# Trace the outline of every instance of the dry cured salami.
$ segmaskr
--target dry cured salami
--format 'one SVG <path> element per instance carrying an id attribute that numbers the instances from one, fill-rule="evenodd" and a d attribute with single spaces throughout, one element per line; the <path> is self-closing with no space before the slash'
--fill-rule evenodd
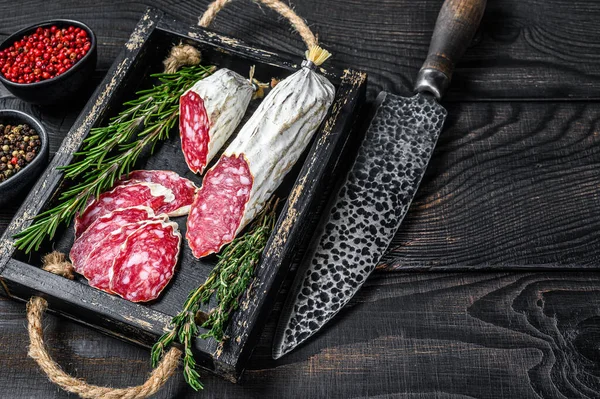
<path id="1" fill-rule="evenodd" d="M 204 178 L 202 187 L 195 199 L 187 223 L 187 233 L 186 237 L 195 257 L 199 258 L 219 251 L 222 246 L 233 239 L 240 223 L 252 186 L 252 177 L 246 161 L 241 157 L 222 157 L 216 166 L 209 170 Z"/>
<path id="2" fill-rule="evenodd" d="M 89 227 L 74 243 L 69 254 L 72 263 L 75 269 L 78 273 L 82 273 L 86 261 L 88 256 L 97 245 L 101 245 L 103 239 L 112 232 L 118 230 L 125 225 L 155 218 L 154 212 L 150 207 L 135 207 L 122 209 L 118 209 L 100 217 L 93 222 Z"/>
<path id="3" fill-rule="evenodd" d="M 170 217 L 184 216 L 188 214 L 197 188 L 194 183 L 172 171 L 160 170 L 136 170 L 129 173 L 128 180 L 123 180 L 118 184 L 123 185 L 134 184 L 140 182 L 146 182 L 159 184 L 171 190 L 175 197 L 174 201 L 166 203 L 155 212 L 158 214 L 165 213 Z"/>
<path id="4" fill-rule="evenodd" d="M 177 224 L 172 222 L 168 223 L 157 221 L 144 224 L 127 238 L 116 257 L 112 266 L 113 274 L 110 281 L 110 290 L 128 300 L 135 302 L 143 302 L 156 299 L 160 293 L 172 278 L 178 258 L 180 248 L 181 236 L 178 231 Z"/>
<path id="5" fill-rule="evenodd" d="M 90 286 L 100 289 L 109 293 L 114 293 L 109 287 L 113 272 L 113 264 L 127 238 L 138 229 L 146 224 L 152 222 L 144 221 L 127 224 L 107 235 L 100 245 L 98 245 L 90 252 L 80 273 L 87 279 Z"/>
<path id="6" fill-rule="evenodd" d="M 188 167 L 195 173 L 202 173 L 205 167 L 217 153 L 235 130 L 245 113 L 248 105 L 252 98 L 255 88 L 251 81 L 228 69 L 222 68 L 210 76 L 199 81 L 180 97 L 180 118 L 179 123 L 182 151 Z"/>
<path id="7" fill-rule="evenodd" d="M 136 183 L 137 184 L 120 185 L 108 192 L 102 193 L 98 198 L 91 201 L 81 214 L 78 215 L 75 220 L 75 236 L 78 237 L 99 217 L 119 208 L 127 208 L 135 206 L 147 206 L 153 209 L 155 212 L 175 200 L 175 196 L 171 190 L 161 185 L 146 182 Z"/>
<path id="8" fill-rule="evenodd" d="M 192 206 L 186 236 L 195 256 L 200 257 L 217 251 L 224 244 L 231 241 L 260 211 L 303 152 L 326 115 L 334 99 L 335 87 L 323 76 L 315 73 L 315 62 L 305 62 L 301 69 L 280 82 L 266 97 L 223 154 L 217 163 L 207 174 Z M 246 200 L 241 193 L 234 192 L 232 185 L 226 182 L 237 180 L 238 190 L 251 190 Z M 233 160 L 240 164 L 237 168 L 227 166 Z M 316 57 L 324 61 L 328 54 L 319 53 Z M 218 236 L 206 239 L 209 234 L 206 230 Z M 245 200 L 241 205 L 237 200 Z M 250 186 L 241 183 L 248 181 Z"/>

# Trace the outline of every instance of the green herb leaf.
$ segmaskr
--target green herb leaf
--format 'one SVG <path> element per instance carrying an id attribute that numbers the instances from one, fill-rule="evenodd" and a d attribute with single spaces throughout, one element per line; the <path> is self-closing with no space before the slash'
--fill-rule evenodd
<path id="1" fill-rule="evenodd" d="M 62 192 L 59 198 L 59 204 L 37 216 L 33 224 L 14 236 L 16 247 L 28 253 L 33 250 L 38 250 L 44 240 L 53 238 L 60 223 L 69 224 L 77 212 L 83 209 L 90 198 L 98 197 L 102 192 L 112 187 L 117 180 L 133 168 L 144 149 L 149 148 L 153 151 L 156 144 L 168 138 L 178 119 L 179 111 L 179 97 L 195 82 L 209 75 L 214 71 L 214 67 L 193 66 L 183 68 L 172 74 L 163 73 L 151 75 L 159 80 L 159 84 L 150 89 L 137 92 L 138 98 L 123 104 L 128 107 L 111 120 L 108 126 L 91 129 L 80 150 L 75 154 L 82 158 L 59 169 L 63 170 L 65 179 L 74 183 L 70 188 Z"/>
<path id="2" fill-rule="evenodd" d="M 271 200 L 259 215 L 247 232 L 234 240 L 224 248 L 215 267 L 203 284 L 189 294 L 181 312 L 173 318 L 170 323 L 171 330 L 163 335 L 154 345 L 152 349 L 152 363 L 154 368 L 164 354 L 164 350 L 177 339 L 184 347 L 185 353 L 184 360 L 184 376 L 187 383 L 195 390 L 203 389 L 199 375 L 196 369 L 196 363 L 191 349 L 194 337 L 198 336 L 198 328 L 195 322 L 195 317 L 203 303 L 208 303 L 214 293 L 218 305 L 210 311 L 208 319 L 201 326 L 210 330 L 199 337 L 203 339 L 213 338 L 222 344 L 227 338 L 224 333 L 232 312 L 238 308 L 243 295 L 247 290 L 254 277 L 256 267 L 270 235 L 275 225 L 278 200 Z"/>

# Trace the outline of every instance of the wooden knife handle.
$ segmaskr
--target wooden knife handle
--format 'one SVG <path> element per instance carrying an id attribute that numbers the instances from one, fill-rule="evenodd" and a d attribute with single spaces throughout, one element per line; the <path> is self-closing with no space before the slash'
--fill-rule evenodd
<path id="1" fill-rule="evenodd" d="M 445 0 L 437 20 L 427 57 L 419 73 L 415 87 L 416 92 L 430 92 L 439 100 L 443 96 L 449 85 L 457 61 L 462 56 L 474 37 L 483 15 L 487 0 Z"/>

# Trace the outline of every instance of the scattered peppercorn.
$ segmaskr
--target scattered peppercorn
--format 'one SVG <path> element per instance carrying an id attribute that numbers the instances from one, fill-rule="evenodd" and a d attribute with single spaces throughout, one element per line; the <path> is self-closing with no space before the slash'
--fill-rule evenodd
<path id="1" fill-rule="evenodd" d="M 0 148 L 0 182 L 2 182 L 16 173 L 33 161 L 41 147 L 41 142 L 38 133 L 27 124 L 23 124 L 15 126 L 0 124 L 0 143 L 4 144 Z"/>
<path id="2" fill-rule="evenodd" d="M 0 51 L 0 71 L 5 78 L 16 83 L 32 83 L 53 78 L 67 71 L 84 56 L 91 49 L 91 42 L 86 30 L 75 26 L 70 26 L 60 29 L 54 25 L 48 28 L 38 27 L 34 33 L 14 42 L 10 47 Z"/>

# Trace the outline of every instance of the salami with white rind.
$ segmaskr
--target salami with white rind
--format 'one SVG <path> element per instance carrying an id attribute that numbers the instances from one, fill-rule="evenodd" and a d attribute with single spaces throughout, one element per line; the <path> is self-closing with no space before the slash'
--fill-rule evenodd
<path id="1" fill-rule="evenodd" d="M 112 232 L 118 230 L 124 225 L 155 218 L 155 212 L 149 207 L 140 206 L 130 208 L 118 209 L 100 217 L 94 221 L 84 233 L 76 240 L 71 248 L 69 255 L 71 262 L 78 273 L 82 273 L 88 256 L 96 246 L 101 245 L 103 240 Z"/>
<path id="2" fill-rule="evenodd" d="M 143 302 L 156 299 L 172 278 L 178 258 L 181 240 L 181 236 L 178 230 L 177 224 L 172 222 L 168 223 L 159 221 L 146 223 L 130 235 L 122 245 L 118 255 L 114 260 L 112 277 L 110 281 L 110 290 L 128 300 L 135 302 Z"/>
<path id="3" fill-rule="evenodd" d="M 171 190 L 175 196 L 175 200 L 167 203 L 156 211 L 156 214 L 165 213 L 170 217 L 184 216 L 188 214 L 197 188 L 193 182 L 172 171 L 164 170 L 136 170 L 129 173 L 128 180 L 122 180 L 118 185 L 125 185 L 134 184 L 140 182 L 145 182 L 159 184 Z"/>
<path id="4" fill-rule="evenodd" d="M 116 209 L 137 206 L 147 206 L 153 209 L 155 212 L 175 200 L 175 196 L 171 190 L 161 185 L 153 183 L 142 182 L 134 184 L 117 186 L 113 190 L 101 194 L 98 198 L 91 201 L 81 214 L 78 214 L 75 220 L 75 236 L 78 237 L 98 218 Z"/>
<path id="5" fill-rule="evenodd" d="M 226 68 L 222 68 L 210 76 L 199 81 L 180 97 L 180 117 L 179 124 L 182 150 L 188 167 L 195 173 L 202 173 L 207 165 L 218 152 L 237 127 L 245 113 L 254 92 L 254 88 L 251 82 L 237 73 Z"/>
<path id="6" fill-rule="evenodd" d="M 209 246 L 213 243 L 200 238 L 206 235 L 205 229 L 212 229 L 211 221 L 216 220 L 220 227 L 212 231 L 218 232 L 221 245 L 231 241 L 262 209 L 270 197 L 303 152 L 326 115 L 333 101 L 335 92 L 334 86 L 323 76 L 318 74 L 308 67 L 304 67 L 282 81 L 269 93 L 223 154 L 217 163 L 207 174 L 192 206 L 188 220 L 188 227 L 186 237 L 195 256 L 200 257 L 216 252 Z M 251 189 L 244 206 L 231 207 L 232 185 L 226 182 L 238 180 L 237 188 L 242 191 L 248 187 L 246 183 L 249 180 Z M 246 164 L 238 168 L 239 173 L 222 165 L 234 159 L 241 160 Z M 240 219 L 234 229 L 226 222 L 235 217 Z M 241 192 L 237 196 L 243 198 Z"/>

